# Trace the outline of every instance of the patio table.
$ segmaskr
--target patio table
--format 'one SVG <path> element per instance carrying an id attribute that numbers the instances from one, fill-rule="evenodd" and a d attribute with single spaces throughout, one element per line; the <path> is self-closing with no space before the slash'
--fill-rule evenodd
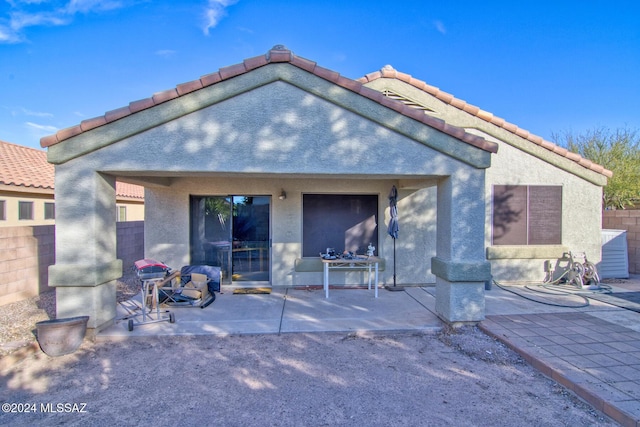
<path id="1" fill-rule="evenodd" d="M 330 259 L 321 258 L 323 265 L 324 278 L 323 283 L 326 298 L 329 298 L 329 270 L 363 270 L 368 271 L 368 289 L 371 290 L 372 284 L 372 271 L 375 275 L 374 284 L 374 288 L 375 298 L 378 298 L 378 284 L 379 264 L 380 258 L 372 256 L 356 256 L 356 257 L 349 259 L 342 258 Z"/>

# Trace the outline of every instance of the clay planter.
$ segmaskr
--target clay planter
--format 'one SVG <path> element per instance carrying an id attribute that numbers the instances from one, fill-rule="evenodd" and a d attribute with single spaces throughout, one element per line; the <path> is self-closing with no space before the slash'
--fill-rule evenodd
<path id="1" fill-rule="evenodd" d="M 50 356 L 55 357 L 75 352 L 82 343 L 86 332 L 89 316 L 79 316 L 77 317 L 56 319 L 38 322 L 36 323 L 37 337 L 38 342 L 43 352 Z"/>

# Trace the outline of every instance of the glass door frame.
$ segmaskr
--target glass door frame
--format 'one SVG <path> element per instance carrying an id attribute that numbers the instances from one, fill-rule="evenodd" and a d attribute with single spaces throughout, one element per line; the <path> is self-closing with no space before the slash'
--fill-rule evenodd
<path id="1" fill-rule="evenodd" d="M 259 195 L 231 195 L 232 219 L 232 248 L 230 252 L 231 272 L 231 284 L 252 284 L 264 286 L 271 284 L 271 235 L 272 197 Z M 252 201 L 246 205 L 250 206 L 250 216 L 242 217 L 240 210 L 245 201 Z M 266 212 L 256 212 L 256 208 L 267 205 Z M 266 224 L 259 224 L 266 214 Z M 244 224 L 240 223 L 244 218 L 249 220 Z M 259 268 L 254 272 L 256 263 Z"/>
<path id="2" fill-rule="evenodd" d="M 223 270 L 223 285 L 248 285 L 271 286 L 272 264 L 271 260 L 272 248 L 272 195 L 233 195 L 190 195 L 190 254 L 191 262 L 197 264 L 218 265 Z M 250 201 L 249 205 L 253 205 L 253 199 L 259 200 L 256 206 L 267 206 L 266 212 L 252 217 L 250 208 L 248 219 L 244 225 L 240 223 L 243 219 L 238 210 L 239 200 Z M 266 224 L 259 219 L 264 219 L 265 213 L 267 217 Z M 245 274 L 247 279 L 237 279 Z M 257 218 L 258 227 L 255 222 L 251 218 Z M 255 265 L 259 266 L 255 272 Z M 254 276 L 258 280 L 251 280 Z"/>

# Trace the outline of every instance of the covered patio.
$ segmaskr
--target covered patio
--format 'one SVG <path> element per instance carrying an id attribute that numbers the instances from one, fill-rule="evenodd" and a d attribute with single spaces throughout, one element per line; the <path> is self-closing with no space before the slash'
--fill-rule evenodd
<path id="1" fill-rule="evenodd" d="M 386 261 L 379 285 L 390 283 L 396 266 L 399 285 L 435 284 L 435 313 L 446 322 L 474 322 L 484 319 L 484 285 L 490 277 L 490 265 L 485 258 L 485 172 L 498 145 L 414 109 L 295 55 L 280 45 L 263 56 L 253 58 L 98 117 L 43 139 L 50 161 L 56 165 L 56 264 L 50 267 L 49 284 L 57 288 L 58 317 L 90 315 L 89 327 L 99 330 L 110 326 L 116 318 L 115 281 L 127 267 L 115 257 L 115 181 L 129 182 L 145 186 L 145 256 L 161 260 L 176 268 L 193 263 L 196 251 L 194 243 L 201 230 L 194 226 L 194 207 L 199 197 L 261 197 L 268 205 L 267 235 L 268 283 L 276 292 L 287 292 L 288 288 L 322 283 L 322 270 L 315 267 L 323 242 L 311 239 L 309 218 L 320 209 L 309 203 L 311 197 L 355 196 L 349 209 L 360 213 L 362 200 L 369 201 L 369 220 L 357 223 L 349 232 L 352 236 L 365 229 L 377 243 L 376 254 Z M 385 234 L 389 216 L 387 196 L 392 185 L 398 187 L 401 235 L 397 242 L 397 265 L 393 266 L 393 240 Z M 332 282 L 345 285 L 363 283 L 362 273 L 347 272 L 334 274 Z M 365 240 L 353 244 L 361 254 L 366 246 Z"/>

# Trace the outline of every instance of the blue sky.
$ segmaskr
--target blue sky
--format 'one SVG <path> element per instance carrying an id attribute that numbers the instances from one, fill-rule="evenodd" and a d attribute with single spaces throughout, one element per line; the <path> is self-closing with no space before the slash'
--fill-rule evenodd
<path id="1" fill-rule="evenodd" d="M 640 129 L 640 3 L 636 0 L 542 1 L 405 1 L 203 0 L 199 1 L 91 0 L 54 1 L 36 0 L 0 1 L 0 140 L 38 148 L 40 138 L 122 106 L 266 52 L 281 43 L 298 55 L 354 79 L 389 65 L 549 140 L 565 131 L 578 134 L 597 127 Z"/>

